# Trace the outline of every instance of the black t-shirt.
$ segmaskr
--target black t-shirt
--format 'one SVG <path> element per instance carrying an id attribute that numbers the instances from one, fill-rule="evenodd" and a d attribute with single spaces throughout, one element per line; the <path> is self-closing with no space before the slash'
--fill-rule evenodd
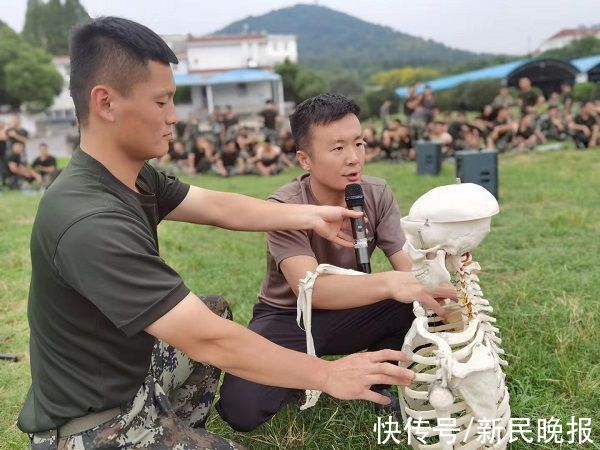
<path id="1" fill-rule="evenodd" d="M 265 128 L 272 130 L 276 130 L 276 118 L 278 114 L 277 110 L 271 109 L 266 109 L 259 112 L 259 113 L 264 119 L 264 124 Z"/>
<path id="2" fill-rule="evenodd" d="M 186 152 L 181 153 L 176 151 L 174 149 L 169 151 L 170 160 L 175 161 L 187 160 L 188 158 L 188 153 Z"/>
<path id="3" fill-rule="evenodd" d="M 537 104 L 538 96 L 533 90 L 528 91 L 520 93 L 520 99 L 522 100 L 522 104 L 521 108 L 522 112 L 525 112 L 528 107 L 532 107 L 536 105 Z"/>
<path id="4" fill-rule="evenodd" d="M 525 139 L 529 139 L 534 133 L 535 131 L 533 127 L 529 126 L 530 127 L 523 128 L 519 128 L 517 131 L 516 135 Z"/>
<path id="5" fill-rule="evenodd" d="M 592 132 L 592 128 L 597 124 L 597 120 L 593 115 L 589 115 L 587 119 L 583 118 L 582 114 L 577 114 L 574 119 L 574 122 L 579 125 L 583 125 L 587 126 Z"/>
<path id="6" fill-rule="evenodd" d="M 155 338 L 143 330 L 177 305 L 189 292 L 178 274 L 160 258 L 156 225 L 184 199 L 190 187 L 145 164 L 138 175 L 136 185 L 140 193 L 134 192 L 119 181 L 99 162 L 81 150 L 76 150 L 70 163 L 42 197 L 33 227 L 31 241 L 32 272 L 28 308 L 32 384 L 17 424 L 22 431 L 31 433 L 54 429 L 73 418 L 123 405 L 131 399 L 140 387 L 148 371 Z"/>
<path id="7" fill-rule="evenodd" d="M 401 150 L 408 150 L 412 148 L 413 148 L 412 139 L 408 136 L 404 137 L 406 138 L 400 138 L 398 142 L 398 148 Z"/>
<path id="8" fill-rule="evenodd" d="M 6 155 L 7 143 L 6 139 L 0 139 L 0 166 L 1 168 L 1 164 L 4 162 Z"/>
<path id="9" fill-rule="evenodd" d="M 458 140 L 461 136 L 462 128 L 464 124 L 464 122 L 456 120 L 451 122 L 450 123 L 448 127 L 448 133 L 452 136 L 453 140 Z"/>
<path id="10" fill-rule="evenodd" d="M 573 101 L 573 96 L 572 92 L 566 92 L 561 95 L 561 100 L 563 104 L 566 104 L 567 102 L 572 103 Z"/>
<path id="11" fill-rule="evenodd" d="M 11 162 L 16 164 L 17 166 L 21 166 L 23 161 L 21 153 L 17 154 L 12 152 L 10 152 L 6 158 L 6 160 L 7 164 Z"/>
<path id="12" fill-rule="evenodd" d="M 23 128 L 19 128 L 11 127 L 6 130 L 7 134 L 7 143 L 8 149 L 9 151 L 12 147 L 12 143 L 17 142 L 17 140 L 9 136 L 8 135 L 9 132 L 14 132 L 19 135 L 27 139 L 29 135 L 28 131 Z"/>
<path id="13" fill-rule="evenodd" d="M 39 157 L 38 157 L 33 161 L 32 166 L 33 167 L 56 167 L 56 158 L 50 155 L 45 159 L 43 160 Z"/>
<path id="14" fill-rule="evenodd" d="M 241 153 L 237 150 L 233 152 L 222 152 L 220 156 L 224 166 L 229 167 L 231 167 L 235 165 Z"/>

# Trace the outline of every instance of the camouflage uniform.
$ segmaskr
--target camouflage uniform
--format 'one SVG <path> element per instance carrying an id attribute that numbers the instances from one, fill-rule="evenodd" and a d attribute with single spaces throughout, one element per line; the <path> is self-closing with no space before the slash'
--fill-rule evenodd
<path id="1" fill-rule="evenodd" d="M 238 449 L 242 448 L 231 441 L 206 431 L 204 425 L 216 392 L 220 374 L 220 369 L 209 365 L 195 362 L 181 352 L 157 339 L 153 351 L 150 369 L 142 385 L 132 400 L 122 408 L 122 413 L 109 421 L 81 433 L 57 439 L 56 430 L 44 433 L 38 433 L 33 436 L 32 450 L 41 450 L 130 449 L 142 448 L 155 450 Z M 215 313 L 227 319 L 233 318 L 227 301 L 223 298 L 216 296 L 200 296 L 201 300 Z"/>

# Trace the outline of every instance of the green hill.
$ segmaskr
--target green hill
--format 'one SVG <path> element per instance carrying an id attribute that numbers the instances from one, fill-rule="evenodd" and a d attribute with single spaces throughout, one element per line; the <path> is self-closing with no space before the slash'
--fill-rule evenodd
<path id="1" fill-rule="evenodd" d="M 299 4 L 292 7 L 275 10 L 260 16 L 250 16 L 235 22 L 215 32 L 215 34 L 233 34 L 252 33 L 265 31 L 274 34 L 295 34 L 298 38 L 299 62 L 306 67 L 329 70 L 342 68 L 357 69 L 361 66 L 368 72 L 388 69 L 405 65 L 420 66 L 426 65 L 439 67 L 454 63 L 488 58 L 492 55 L 474 53 L 450 48 L 440 43 L 415 37 L 395 30 L 389 27 L 373 24 L 352 16 L 323 6 Z M 398 27 L 403 26 L 399 17 Z"/>

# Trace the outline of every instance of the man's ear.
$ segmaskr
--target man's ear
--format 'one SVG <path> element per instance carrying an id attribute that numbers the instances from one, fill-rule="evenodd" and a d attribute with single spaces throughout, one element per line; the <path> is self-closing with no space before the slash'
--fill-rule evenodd
<path id="1" fill-rule="evenodd" d="M 110 122 L 114 122 L 115 118 L 114 113 L 114 90 L 107 86 L 103 85 L 95 85 L 90 94 L 90 115 L 97 116 L 106 121 Z"/>
<path id="2" fill-rule="evenodd" d="M 303 150 L 297 150 L 296 155 L 297 159 L 300 164 L 300 165 L 305 171 L 310 172 L 312 162 L 309 155 Z"/>

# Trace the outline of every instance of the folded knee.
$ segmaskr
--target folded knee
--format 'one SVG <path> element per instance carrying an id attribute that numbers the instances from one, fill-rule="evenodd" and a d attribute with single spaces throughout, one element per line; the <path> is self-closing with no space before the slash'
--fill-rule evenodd
<path id="1" fill-rule="evenodd" d="M 203 294 L 198 296 L 209 309 L 216 314 L 224 318 L 231 320 L 233 319 L 233 315 L 230 306 L 228 302 L 224 297 L 217 295 L 210 295 L 212 294 L 205 295 Z"/>
<path id="2" fill-rule="evenodd" d="M 267 421 L 273 415 L 265 416 L 261 416 L 257 410 L 252 410 L 245 405 L 246 407 L 237 403 L 233 405 L 225 399 L 225 401 L 222 396 L 216 406 L 216 410 L 224 421 L 228 423 L 231 428 L 238 432 L 249 432 L 254 430 Z"/>

